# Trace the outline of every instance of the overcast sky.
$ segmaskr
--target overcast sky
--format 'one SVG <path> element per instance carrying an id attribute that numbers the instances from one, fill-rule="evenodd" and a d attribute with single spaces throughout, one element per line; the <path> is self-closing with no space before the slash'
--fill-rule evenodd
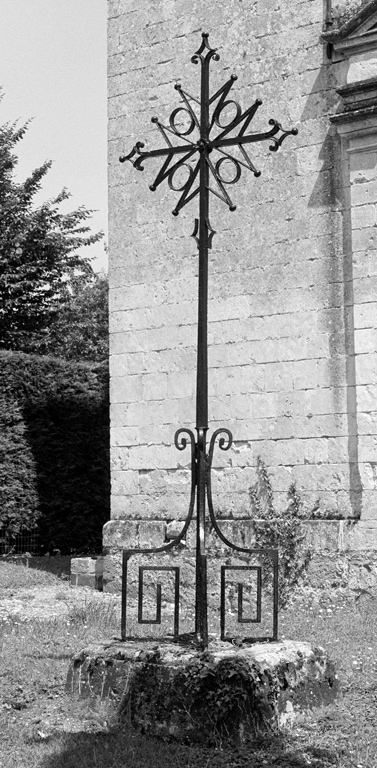
<path id="1" fill-rule="evenodd" d="M 91 209 L 98 209 L 92 220 L 92 230 L 97 231 L 103 229 L 107 234 L 106 104 L 106 0 L 1 0 L 0 47 L 0 84 L 4 93 L 0 108 L 0 124 L 10 121 L 33 119 L 25 137 L 19 145 L 19 176 L 23 179 L 46 160 L 53 160 L 53 166 L 44 180 L 41 198 L 45 199 L 57 195 L 64 185 L 73 194 L 63 210 L 73 209 L 82 204 Z M 95 270 L 106 266 L 103 241 L 84 251 L 95 256 Z"/>

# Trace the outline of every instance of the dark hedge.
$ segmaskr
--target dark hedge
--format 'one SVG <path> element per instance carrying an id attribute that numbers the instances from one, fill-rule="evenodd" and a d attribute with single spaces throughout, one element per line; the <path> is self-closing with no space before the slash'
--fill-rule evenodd
<path id="1" fill-rule="evenodd" d="M 107 364 L 74 363 L 54 358 L 0 351 L 0 528 L 7 528 L 10 533 L 17 533 L 21 527 L 31 529 L 36 523 L 40 531 L 42 542 L 49 548 L 55 547 L 63 551 L 101 551 L 102 525 L 109 519 L 109 504 L 110 488 L 109 465 L 108 370 Z"/>

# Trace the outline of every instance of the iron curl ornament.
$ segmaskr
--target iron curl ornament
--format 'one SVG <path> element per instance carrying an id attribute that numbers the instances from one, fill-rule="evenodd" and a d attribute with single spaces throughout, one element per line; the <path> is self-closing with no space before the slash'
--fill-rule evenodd
<path id="1" fill-rule="evenodd" d="M 268 121 L 269 129 L 263 132 L 251 132 L 251 123 L 262 102 L 258 98 L 245 111 L 232 96 L 231 90 L 238 77 L 234 74 L 212 95 L 210 95 L 209 76 L 211 61 L 218 62 L 220 57 L 216 49 L 210 46 L 207 32 L 203 33 L 200 47 L 191 58 L 192 63 L 200 66 L 200 97 L 192 96 L 177 82 L 175 88 L 180 97 L 180 105 L 172 111 L 165 125 L 156 116 L 151 120 L 163 137 L 165 145 L 158 149 L 146 150 L 143 142 L 137 141 L 132 150 L 119 158 L 122 163 L 129 161 L 137 171 L 143 171 L 147 160 L 162 157 L 163 163 L 150 187 L 153 192 L 166 180 L 171 190 L 181 194 L 172 212 L 175 217 L 189 203 L 198 196 L 198 216 L 194 222 L 193 236 L 199 251 L 196 402 L 196 438 L 191 430 L 183 428 L 177 430 L 174 440 L 177 449 L 183 451 L 191 444 L 191 491 L 188 515 L 179 535 L 168 543 L 156 548 L 123 550 L 122 620 L 122 637 L 126 638 L 127 594 L 127 570 L 130 557 L 136 554 L 166 552 L 181 545 L 196 510 L 196 575 L 195 598 L 195 634 L 198 644 L 203 647 L 208 646 L 206 523 L 208 509 L 208 521 L 222 542 L 234 551 L 271 557 L 273 565 L 273 637 L 268 639 L 277 639 L 277 552 L 273 550 L 254 550 L 233 544 L 223 533 L 215 517 L 211 487 L 211 471 L 216 441 L 220 450 L 230 450 L 233 440 L 231 432 L 225 428 L 217 429 L 212 435 L 207 452 L 208 410 L 208 253 L 216 233 L 209 222 L 209 203 L 211 194 L 220 199 L 232 212 L 237 209 L 227 189 L 238 183 L 245 168 L 257 178 L 262 174 L 255 166 L 247 151 L 248 145 L 267 141 L 269 151 L 276 152 L 288 136 L 297 135 L 297 128 L 285 130 L 275 118 Z M 221 636 L 224 637 L 225 573 L 228 567 L 223 565 L 221 579 Z M 179 633 L 179 568 L 176 574 L 174 635 Z M 157 584 L 157 618 L 148 622 L 152 624 L 159 623 L 161 610 L 161 585 Z M 139 623 L 148 623 L 142 616 L 142 574 L 139 585 Z M 242 617 L 242 584 L 239 584 L 240 606 L 238 615 Z M 259 616 L 261 600 L 259 580 L 258 594 Z M 239 618 L 243 623 L 249 620 Z"/>

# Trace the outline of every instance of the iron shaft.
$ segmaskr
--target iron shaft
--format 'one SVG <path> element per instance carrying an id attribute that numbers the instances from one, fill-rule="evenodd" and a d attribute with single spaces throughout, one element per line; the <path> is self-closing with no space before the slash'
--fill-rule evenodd
<path id="1" fill-rule="evenodd" d="M 210 128 L 209 107 L 209 59 L 208 55 L 201 59 L 201 85 L 200 148 L 199 219 L 199 244 L 198 315 L 197 345 L 196 425 L 197 437 L 196 450 L 197 514 L 196 559 L 196 604 L 195 608 L 197 641 L 205 647 L 208 643 L 207 594 L 206 539 L 205 525 L 206 521 L 206 485 L 207 463 L 206 436 L 208 428 L 208 250 L 209 188 L 208 144 Z"/>

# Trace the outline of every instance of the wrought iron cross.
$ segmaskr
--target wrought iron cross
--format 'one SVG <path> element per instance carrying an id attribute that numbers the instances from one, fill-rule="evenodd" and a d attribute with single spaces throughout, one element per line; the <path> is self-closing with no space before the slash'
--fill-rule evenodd
<path id="1" fill-rule="evenodd" d="M 177 107 L 170 115 L 168 125 L 163 125 L 156 116 L 151 119 L 156 124 L 168 146 L 144 152 L 144 143 L 138 141 L 130 153 L 119 158 L 121 162 L 130 161 L 137 170 L 144 171 L 143 161 L 152 158 L 166 158 L 150 188 L 153 192 L 166 178 L 171 189 L 182 193 L 172 215 L 178 215 L 180 210 L 199 195 L 199 217 L 195 219 L 193 235 L 199 250 L 196 412 L 196 438 L 190 429 L 178 429 L 173 440 L 178 450 L 185 450 L 189 438 L 191 446 L 191 498 L 188 516 L 180 535 L 168 544 L 155 548 L 124 551 L 123 569 L 122 636 L 125 636 L 126 613 L 127 563 L 132 554 L 163 552 L 177 546 L 184 537 L 193 516 L 196 495 L 196 586 L 195 631 L 198 642 L 205 647 L 208 642 L 207 605 L 206 542 L 205 528 L 207 502 L 209 515 L 213 528 L 226 545 L 237 551 L 251 553 L 257 551 L 235 545 L 226 538 L 219 527 L 214 514 L 211 490 L 211 467 L 215 443 L 219 435 L 219 449 L 230 450 L 233 438 L 229 429 L 221 428 L 213 433 L 207 453 L 208 409 L 208 343 L 207 339 L 208 317 L 208 250 L 212 248 L 212 240 L 215 233 L 209 221 L 209 205 L 210 193 L 221 199 L 232 211 L 237 210 L 227 191 L 227 185 L 238 183 L 243 168 L 250 170 L 256 177 L 260 176 L 246 150 L 246 145 L 270 140 L 270 151 L 277 151 L 287 135 L 297 135 L 297 129 L 284 130 L 276 120 L 269 119 L 270 130 L 260 133 L 248 133 L 250 123 L 262 102 L 258 99 L 244 113 L 237 101 L 228 97 L 237 76 L 233 75 L 217 92 L 210 96 L 209 83 L 210 60 L 218 61 L 220 57 L 214 48 L 209 47 L 208 34 L 203 33 L 201 45 L 190 61 L 201 66 L 200 100 L 186 92 L 179 83 L 175 85 L 184 106 Z M 277 634 L 277 616 L 276 597 L 277 581 L 275 572 L 274 617 L 274 638 Z M 174 182 L 177 171 L 186 168 L 187 179 L 184 183 Z M 233 176 L 224 176 L 226 164 L 230 164 Z M 229 153 L 231 148 L 238 148 L 241 157 Z M 270 554 L 274 558 L 274 552 L 270 550 L 256 550 Z M 172 137 L 185 143 L 173 144 Z M 229 109 L 234 112 L 229 120 Z M 273 565 L 277 568 L 276 557 Z"/>

